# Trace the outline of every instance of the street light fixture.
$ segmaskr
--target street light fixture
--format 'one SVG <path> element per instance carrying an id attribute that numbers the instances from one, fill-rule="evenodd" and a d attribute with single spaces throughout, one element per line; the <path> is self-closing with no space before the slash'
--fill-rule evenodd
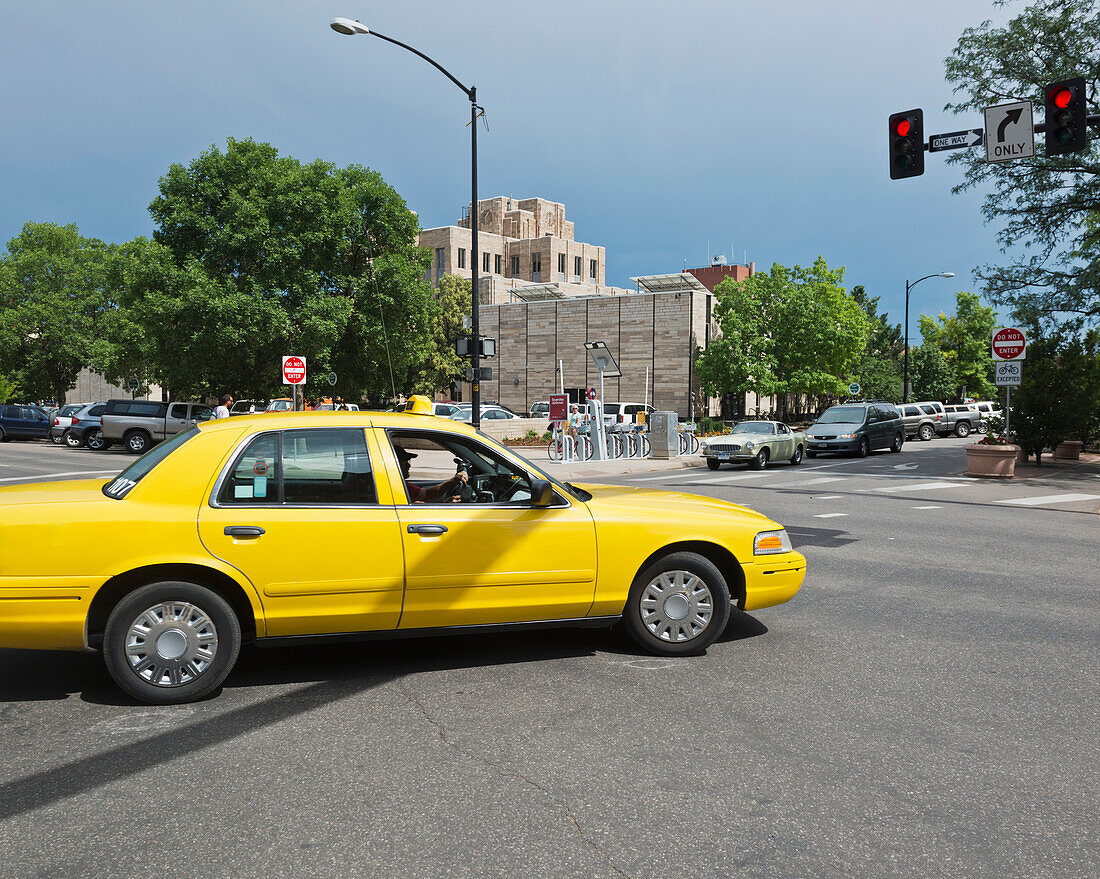
<path id="1" fill-rule="evenodd" d="M 400 41 L 371 30 L 359 21 L 341 17 L 330 20 L 330 28 L 339 34 L 352 36 L 358 34 L 370 35 L 402 47 L 433 65 L 465 93 L 471 104 L 471 200 L 470 223 L 472 238 L 472 325 L 471 329 L 475 342 L 471 347 L 472 383 L 472 424 L 476 430 L 480 425 L 480 343 L 479 320 L 479 262 L 477 176 L 477 119 L 479 111 L 484 111 L 476 102 L 476 87 L 467 87 L 436 61 L 418 50 Z"/>
<path id="2" fill-rule="evenodd" d="M 903 387 L 903 403 L 908 403 L 909 383 L 909 362 L 908 329 L 909 298 L 910 290 L 915 286 L 922 281 L 932 277 L 950 278 L 954 277 L 954 272 L 942 272 L 927 275 L 911 283 L 907 279 L 906 284 L 905 313 L 905 341 L 904 364 Z"/>

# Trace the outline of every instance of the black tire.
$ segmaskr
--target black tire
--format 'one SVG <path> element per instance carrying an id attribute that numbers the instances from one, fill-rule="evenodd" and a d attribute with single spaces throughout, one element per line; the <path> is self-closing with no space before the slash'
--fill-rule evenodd
<path id="1" fill-rule="evenodd" d="M 716 471 L 720 469 L 721 463 L 720 461 L 714 458 L 707 458 L 706 460 L 708 469 L 712 471 Z"/>
<path id="2" fill-rule="evenodd" d="M 0 442 L 4 442 L 7 438 L 5 433 L 3 429 L 1 427 L 0 430 Z"/>
<path id="3" fill-rule="evenodd" d="M 90 449 L 94 451 L 100 451 L 108 449 L 111 443 L 106 441 L 100 428 L 96 428 L 85 433 L 83 437 L 84 444 Z"/>
<path id="4" fill-rule="evenodd" d="M 70 429 L 63 432 L 62 439 L 66 446 L 73 449 L 82 447 L 84 444 L 83 440 Z"/>
<path id="5" fill-rule="evenodd" d="M 143 430 L 133 430 L 124 435 L 123 442 L 126 451 L 137 455 L 141 455 L 148 451 L 152 444 L 151 438 L 147 432 Z"/>
<path id="6" fill-rule="evenodd" d="M 638 573 L 632 585 L 623 614 L 625 629 L 644 650 L 660 655 L 684 656 L 701 653 L 724 631 L 729 619 L 731 602 L 727 584 L 721 573 L 713 563 L 697 553 L 682 552 L 671 554 L 657 560 Z M 658 596 L 666 592 L 663 602 Z"/>
<path id="7" fill-rule="evenodd" d="M 867 437 L 861 437 L 858 443 L 855 452 L 855 456 L 859 458 L 865 458 L 869 453 L 869 443 Z"/>
<path id="8" fill-rule="evenodd" d="M 979 433 L 983 435 L 987 434 L 988 430 L 988 425 L 984 421 L 979 423 L 979 425 L 977 429 Z"/>
<path id="9" fill-rule="evenodd" d="M 803 447 L 800 443 L 796 448 L 794 455 L 789 460 L 790 464 L 797 466 L 802 463 L 804 451 Z"/>
<path id="10" fill-rule="evenodd" d="M 809 450 L 805 452 L 807 457 L 812 459 L 817 457 L 818 455 L 819 454 L 815 451 Z"/>
<path id="11" fill-rule="evenodd" d="M 768 449 L 764 446 L 752 460 L 750 466 L 755 470 L 761 471 L 766 469 L 768 465 L 770 455 Z"/>
<path id="12" fill-rule="evenodd" d="M 103 656 L 108 671 L 119 687 L 137 699 L 150 704 L 178 704 L 202 699 L 219 687 L 236 663 L 241 644 L 240 623 L 230 605 L 219 595 L 205 587 L 190 582 L 170 581 L 146 585 L 125 596 L 110 614 L 104 635 Z M 178 650 L 182 651 L 177 657 L 170 656 Z"/>
<path id="13" fill-rule="evenodd" d="M 894 453 L 901 453 L 904 442 L 904 438 L 903 434 L 899 432 L 899 433 L 895 435 L 893 442 L 890 447 L 890 451 Z"/>
<path id="14" fill-rule="evenodd" d="M 64 441 L 63 437 L 63 433 L 55 435 L 51 432 L 50 439 L 53 444 L 61 445 Z"/>
<path id="15" fill-rule="evenodd" d="M 971 432 L 971 427 L 969 423 L 970 422 L 960 421 L 955 424 L 955 435 L 962 438 L 968 437 Z"/>
<path id="16" fill-rule="evenodd" d="M 918 430 L 918 436 L 923 441 L 930 441 L 935 435 L 935 431 L 931 424 L 921 424 Z"/>
<path id="17" fill-rule="evenodd" d="M 562 451 L 563 441 L 560 439 L 556 439 L 549 442 L 547 450 L 549 460 L 556 462 L 562 460 Z"/>

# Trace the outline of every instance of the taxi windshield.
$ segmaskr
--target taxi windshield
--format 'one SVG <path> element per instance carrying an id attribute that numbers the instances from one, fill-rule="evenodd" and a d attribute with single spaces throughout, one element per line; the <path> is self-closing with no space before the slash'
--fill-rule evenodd
<path id="1" fill-rule="evenodd" d="M 122 500 L 134 486 L 159 463 L 199 432 L 197 426 L 177 434 L 166 441 L 155 446 L 102 488 L 103 493 L 110 498 Z"/>

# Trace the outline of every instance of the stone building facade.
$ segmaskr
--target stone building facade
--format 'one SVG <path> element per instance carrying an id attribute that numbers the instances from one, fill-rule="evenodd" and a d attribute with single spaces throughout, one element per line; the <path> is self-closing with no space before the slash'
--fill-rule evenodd
<path id="1" fill-rule="evenodd" d="M 493 305 L 515 300 L 512 290 L 532 285 L 553 285 L 561 295 L 617 295 L 630 291 L 605 285 L 605 247 L 574 240 L 574 223 L 566 219 L 564 205 L 540 198 L 516 199 L 500 196 L 478 201 L 479 267 L 479 284 L 482 302 Z M 432 253 L 429 281 L 436 288 L 444 274 L 472 279 L 472 235 L 468 211 L 455 225 L 422 230 L 418 243 Z"/>

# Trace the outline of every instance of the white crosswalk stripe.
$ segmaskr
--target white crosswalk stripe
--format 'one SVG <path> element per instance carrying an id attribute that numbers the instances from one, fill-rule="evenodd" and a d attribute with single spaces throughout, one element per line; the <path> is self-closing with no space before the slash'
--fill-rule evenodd
<path id="1" fill-rule="evenodd" d="M 910 509 L 921 510 L 928 510 L 941 509 L 944 507 L 936 505 L 924 505 L 920 506 L 914 506 Z"/>
<path id="2" fill-rule="evenodd" d="M 865 490 L 887 493 L 898 492 L 922 491 L 939 489 L 958 488 L 964 487 L 964 483 L 938 481 L 940 482 L 932 482 L 912 484 L 894 485 Z"/>
<path id="3" fill-rule="evenodd" d="M 1034 506 L 1050 504 L 1069 503 L 1100 498 L 1100 495 L 1077 493 L 1068 493 L 1053 495 L 1001 500 L 996 503 L 1026 506 Z"/>
<path id="4" fill-rule="evenodd" d="M 833 477 L 823 477 L 772 484 L 760 487 L 767 488 L 784 489 L 788 488 L 829 483 L 839 481 L 843 481 L 846 477 L 835 476 Z"/>
<path id="5" fill-rule="evenodd" d="M 850 515 L 846 513 L 826 513 L 824 514 L 817 514 L 813 517 L 818 518 L 827 518 L 842 517 Z"/>

